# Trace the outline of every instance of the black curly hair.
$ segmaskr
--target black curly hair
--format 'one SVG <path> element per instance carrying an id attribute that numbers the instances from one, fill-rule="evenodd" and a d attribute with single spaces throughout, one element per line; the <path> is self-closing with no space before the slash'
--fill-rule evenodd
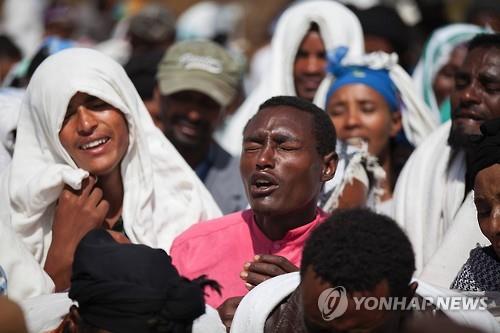
<path id="1" fill-rule="evenodd" d="M 308 267 L 312 268 L 319 277 L 333 286 L 343 286 L 348 291 L 364 291 L 373 290 L 377 284 L 386 279 L 389 285 L 391 296 L 401 296 L 406 292 L 415 268 L 414 255 L 410 241 L 400 227 L 389 217 L 375 213 L 367 209 L 352 209 L 336 212 L 315 230 L 311 235 L 304 248 L 301 266 L 301 275 L 304 275 Z"/>
<path id="2" fill-rule="evenodd" d="M 322 156 L 328 155 L 330 153 L 335 152 L 336 140 L 336 131 L 330 119 L 325 111 L 308 101 L 294 96 L 276 96 L 270 98 L 260 105 L 256 114 L 251 118 L 250 118 L 245 127 L 243 133 L 253 120 L 258 115 L 265 109 L 283 106 L 287 106 L 291 107 L 295 110 L 305 112 L 311 114 L 313 118 L 314 134 L 316 141 L 316 146 L 318 153 Z"/>

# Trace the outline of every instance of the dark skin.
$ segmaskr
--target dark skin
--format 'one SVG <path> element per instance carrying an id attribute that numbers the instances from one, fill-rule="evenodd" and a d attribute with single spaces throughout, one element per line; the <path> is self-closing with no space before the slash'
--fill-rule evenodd
<path id="1" fill-rule="evenodd" d="M 453 147 L 458 148 L 467 148 L 469 135 L 480 135 L 481 133 L 479 128 L 483 121 L 495 118 L 500 117 L 500 49 L 492 47 L 488 48 L 479 47 L 468 52 L 463 64 L 455 76 L 455 90 L 451 96 L 452 114 L 451 112 L 452 126 L 450 135 Z"/>
<path id="2" fill-rule="evenodd" d="M 326 74 L 326 53 L 325 46 L 318 31 L 309 31 L 304 38 L 301 43 L 295 59 L 293 71 L 295 88 L 297 96 L 307 100 L 312 101 L 321 82 Z"/>
<path id="3" fill-rule="evenodd" d="M 74 252 L 79 242 L 90 230 L 101 227 L 112 228 L 119 218 L 121 213 L 124 192 L 120 169 L 120 164 L 128 148 L 128 125 L 122 113 L 116 108 L 93 96 L 82 93 L 78 93 L 70 100 L 64 121 L 59 136 L 61 143 L 78 167 L 88 171 L 92 175 L 83 181 L 80 190 L 75 190 L 66 185 L 59 196 L 52 227 L 52 238 L 44 268 L 51 277 L 55 284 L 56 291 L 62 291 L 69 287 Z M 92 147 L 86 145 L 96 145 Z"/>
<path id="4" fill-rule="evenodd" d="M 450 96 L 455 86 L 455 75 L 460 68 L 463 62 L 467 52 L 466 46 L 459 45 L 451 52 L 450 57 L 446 64 L 441 67 L 435 77 L 433 83 L 433 89 L 435 94 L 437 105 L 439 106 L 443 103 L 446 98 Z"/>
<path id="5" fill-rule="evenodd" d="M 313 135 L 313 117 L 309 114 L 285 105 L 264 109 L 249 123 L 244 132 L 243 150 L 240 162 L 240 170 L 246 189 L 250 205 L 255 215 L 256 224 L 269 239 L 276 240 L 282 239 L 288 231 L 312 222 L 316 218 L 318 197 L 324 182 L 332 178 L 336 170 L 337 155 L 333 152 L 321 157 L 316 148 L 316 141 Z M 264 254 L 258 254 L 253 261 L 244 264 L 241 276 L 249 289 L 262 282 L 275 276 L 299 270 L 299 269 L 284 257 Z M 225 323 L 229 323 L 241 298 L 228 298 L 218 309 Z"/>
<path id="6" fill-rule="evenodd" d="M 474 190 L 474 202 L 476 207 L 478 220 L 481 231 L 488 239 L 491 243 L 498 258 L 500 258 L 500 188 L 499 184 L 500 174 L 500 164 L 496 163 L 480 171 L 475 177 Z"/>
<path id="7" fill-rule="evenodd" d="M 205 159 L 208 153 L 212 138 L 213 133 L 221 121 L 224 114 L 223 107 L 210 97 L 198 91 L 186 90 L 161 97 L 161 117 L 163 124 L 165 135 L 173 144 L 190 166 L 194 168 Z"/>
<path id="8" fill-rule="evenodd" d="M 334 288 L 331 284 L 325 281 L 317 275 L 313 268 L 309 265 L 302 279 L 300 287 L 303 307 L 304 309 L 304 321 L 309 333 L 335 333 L 348 332 L 356 330 L 360 332 L 373 333 L 395 333 L 401 331 L 401 325 L 404 320 L 404 313 L 400 311 L 370 310 L 366 309 L 356 309 L 354 298 L 367 297 L 375 297 L 377 298 L 390 296 L 389 284 L 385 279 L 376 284 L 373 290 L 347 292 L 347 298 L 348 302 L 346 311 L 339 317 L 329 321 L 325 321 L 322 317 L 318 304 L 318 300 L 322 292 L 328 288 Z M 406 297 L 410 298 L 414 296 L 418 284 L 415 282 L 408 286 Z"/>

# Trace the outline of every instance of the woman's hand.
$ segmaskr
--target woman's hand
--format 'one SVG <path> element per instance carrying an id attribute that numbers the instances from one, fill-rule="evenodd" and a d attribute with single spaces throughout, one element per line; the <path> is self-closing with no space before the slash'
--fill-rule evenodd
<path id="1" fill-rule="evenodd" d="M 91 176 L 82 182 L 82 188 L 79 190 L 74 190 L 66 185 L 60 195 L 58 201 L 52 228 L 52 241 L 48 253 L 44 269 L 52 278 L 56 286 L 56 291 L 61 291 L 69 288 L 71 273 L 71 267 L 73 260 L 74 253 L 79 242 L 90 230 L 101 227 L 109 209 L 109 203 L 103 199 L 103 193 L 101 189 L 95 186 L 96 182 L 96 178 Z"/>

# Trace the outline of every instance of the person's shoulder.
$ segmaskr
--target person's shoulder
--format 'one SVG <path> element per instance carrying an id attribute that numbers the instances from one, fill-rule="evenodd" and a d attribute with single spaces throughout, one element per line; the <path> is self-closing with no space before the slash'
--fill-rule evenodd
<path id="1" fill-rule="evenodd" d="M 230 214 L 211 220 L 200 222 L 192 226 L 175 239 L 172 248 L 174 248 L 190 242 L 197 242 L 203 239 L 207 239 L 220 236 L 221 235 L 230 235 L 231 231 L 241 228 L 247 228 L 247 224 L 252 215 L 251 210 L 244 210 Z"/>

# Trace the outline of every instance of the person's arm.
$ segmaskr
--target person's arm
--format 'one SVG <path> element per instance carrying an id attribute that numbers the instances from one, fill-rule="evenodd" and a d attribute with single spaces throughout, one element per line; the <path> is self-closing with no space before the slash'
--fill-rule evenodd
<path id="1" fill-rule="evenodd" d="M 109 203 L 103 199 L 103 194 L 101 189 L 95 187 L 96 179 L 91 176 L 82 183 L 82 189 L 76 191 L 67 186 L 63 190 L 59 198 L 52 227 L 52 238 L 44 268 L 54 282 L 55 286 L 56 292 L 65 290 L 69 287 L 74 253 L 79 242 L 90 230 L 101 227 L 109 208 Z"/>

